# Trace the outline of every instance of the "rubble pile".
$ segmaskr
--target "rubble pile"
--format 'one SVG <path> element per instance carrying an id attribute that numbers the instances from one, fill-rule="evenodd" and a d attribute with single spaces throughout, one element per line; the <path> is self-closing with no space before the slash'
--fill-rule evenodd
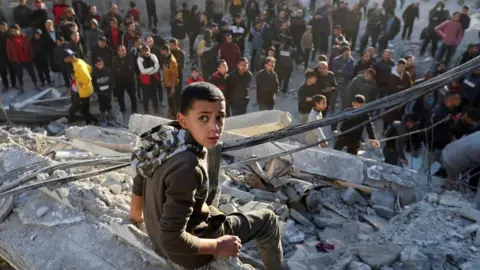
<path id="1" fill-rule="evenodd" d="M 480 224 L 480 212 L 473 206 L 471 193 L 443 192 L 435 186 L 439 180 L 416 174 L 412 171 L 333 151 L 306 150 L 303 157 L 297 154 L 220 170 L 219 181 L 218 208 L 225 213 L 246 212 L 257 209 L 271 209 L 279 216 L 285 259 L 291 269 L 480 269 Z M 164 269 L 181 269 L 154 252 L 143 225 L 137 227 L 129 223 L 129 208 L 133 171 L 129 168 L 94 176 L 52 188 L 43 188 L 18 195 L 12 200 L 0 200 L 0 218 L 4 219 L 0 224 L 0 255 L 21 268 L 58 269 L 77 266 L 87 269 L 116 269 L 121 268 L 150 269 L 158 266 Z M 92 127 L 74 127 L 65 131 L 65 136 L 52 138 L 26 129 L 3 132 L 0 147 L 0 186 L 51 165 L 86 158 L 124 156 L 138 143 L 138 136 L 130 132 Z M 242 269 L 261 268 L 261 260 L 254 242 L 244 245 L 240 260 L 236 258 L 217 260 L 204 269 Z M 36 173 L 36 181 L 61 177 L 97 170 L 103 166 L 74 166 L 46 173 Z M 62 149 L 53 149 L 54 155 L 46 155 L 46 146 L 39 151 L 33 145 L 39 142 L 52 143 L 56 140 L 64 141 Z M 223 165 L 250 157 L 240 156 L 234 151 L 222 161 Z M 66 254 L 78 254 L 73 257 Z"/>

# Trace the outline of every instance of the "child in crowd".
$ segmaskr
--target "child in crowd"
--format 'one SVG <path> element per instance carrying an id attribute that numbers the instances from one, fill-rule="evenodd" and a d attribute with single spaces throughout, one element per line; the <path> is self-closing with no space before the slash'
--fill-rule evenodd
<path id="1" fill-rule="evenodd" d="M 112 104 L 111 106 L 112 93 L 114 88 L 114 80 L 113 75 L 110 69 L 106 67 L 101 57 L 97 57 L 94 61 L 94 65 L 95 67 L 92 73 L 92 82 L 94 87 L 94 91 L 97 93 L 99 104 L 101 116 L 101 123 L 103 126 L 107 126 L 107 121 L 111 115 Z"/>
<path id="2" fill-rule="evenodd" d="M 189 85 L 196 82 L 203 82 L 204 80 L 199 74 L 198 68 L 194 66 L 191 70 L 191 75 L 187 80 L 187 85 Z"/>
<path id="3" fill-rule="evenodd" d="M 211 83 L 201 82 L 187 86 L 183 91 L 181 98 L 181 105 L 176 121 L 157 126 L 141 135 L 141 146 L 132 153 L 132 166 L 137 172 L 134 182 L 130 214 L 133 222 L 141 223 L 144 217 L 148 234 L 155 248 L 170 260 L 187 269 L 194 269 L 204 266 L 217 257 L 227 257 L 238 256 L 243 243 L 256 239 L 259 252 L 266 269 L 284 269 L 281 239 L 277 216 L 270 210 L 264 209 L 226 216 L 211 204 L 206 156 L 207 149 L 214 148 L 222 135 L 226 113 L 226 106 L 224 94 Z"/>
<path id="4" fill-rule="evenodd" d="M 322 112 L 326 109 L 327 105 L 327 98 L 323 95 L 315 95 L 311 98 L 314 105 L 308 117 L 307 123 L 323 119 Z M 306 142 L 310 145 L 316 143 L 314 142 L 319 142 L 321 147 L 324 148 L 328 147 L 328 143 L 324 134 L 322 127 L 319 127 L 306 133 Z"/>

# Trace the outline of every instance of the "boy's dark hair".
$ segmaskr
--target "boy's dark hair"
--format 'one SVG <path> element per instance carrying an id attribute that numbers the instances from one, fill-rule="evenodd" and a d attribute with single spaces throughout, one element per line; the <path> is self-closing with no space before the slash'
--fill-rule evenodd
<path id="1" fill-rule="evenodd" d="M 357 94 L 359 95 L 355 95 L 353 99 L 353 102 L 360 104 L 365 104 L 365 97 L 363 95 Z"/>
<path id="2" fill-rule="evenodd" d="M 94 64 L 96 64 L 100 62 L 103 62 L 103 59 L 100 57 L 96 57 L 94 60 Z"/>
<path id="3" fill-rule="evenodd" d="M 335 30 L 336 29 L 340 30 L 341 32 L 342 28 L 340 25 L 336 25 L 333 29 Z"/>
<path id="4" fill-rule="evenodd" d="M 142 38 L 140 37 L 135 37 L 133 40 L 134 43 L 138 42 L 139 40 L 142 41 Z"/>
<path id="5" fill-rule="evenodd" d="M 222 63 L 225 63 L 226 65 L 226 60 L 222 59 L 218 60 L 217 63 L 216 68 L 219 68 Z"/>
<path id="6" fill-rule="evenodd" d="M 176 38 L 173 38 L 169 40 L 169 44 L 173 44 L 178 45 L 179 42 L 178 41 Z"/>
<path id="7" fill-rule="evenodd" d="M 405 59 L 401 59 L 397 60 L 397 63 L 395 64 L 400 65 L 406 65 L 407 63 Z"/>
<path id="8" fill-rule="evenodd" d="M 7 22 L 3 21 L 2 22 L 1 20 L 0 25 L 7 26 L 8 26 Z"/>
<path id="9" fill-rule="evenodd" d="M 403 116 L 403 122 L 405 123 L 409 121 L 417 123 L 419 120 L 418 116 L 416 114 L 412 113 L 408 113 Z"/>
<path id="10" fill-rule="evenodd" d="M 271 57 L 267 57 L 265 60 L 265 64 L 271 63 L 275 63 L 276 62 L 275 58 Z"/>
<path id="11" fill-rule="evenodd" d="M 409 55 L 404 58 L 406 61 L 407 61 L 415 56 L 411 55 Z"/>
<path id="12" fill-rule="evenodd" d="M 18 24 L 14 24 L 11 28 L 11 29 L 20 30 L 20 26 Z"/>
<path id="13" fill-rule="evenodd" d="M 465 114 L 469 117 L 473 119 L 472 120 L 476 122 L 480 121 L 480 110 L 476 108 L 471 108 L 467 109 L 467 110 Z"/>
<path id="14" fill-rule="evenodd" d="M 461 13 L 457 11 L 453 13 L 453 16 L 458 15 L 456 14 L 460 14 Z"/>
<path id="15" fill-rule="evenodd" d="M 180 111 L 183 114 L 187 114 L 189 110 L 193 107 L 194 102 L 199 101 L 206 101 L 211 102 L 222 101 L 226 100 L 221 90 L 214 85 L 210 83 L 206 82 L 196 82 L 198 83 L 193 83 L 189 85 L 182 91 Z"/>
<path id="16" fill-rule="evenodd" d="M 312 69 L 307 69 L 305 72 L 305 79 L 308 79 L 317 75 L 316 74 Z"/>
<path id="17" fill-rule="evenodd" d="M 126 25 L 127 28 L 131 26 L 129 25 L 134 25 L 134 22 L 128 22 Z M 127 14 L 127 16 L 128 16 L 128 15 Z"/>
<path id="18" fill-rule="evenodd" d="M 191 68 L 191 72 L 196 71 L 198 72 L 199 71 L 197 67 L 198 66 L 194 66 Z"/>
<path id="19" fill-rule="evenodd" d="M 155 27 L 153 28 L 151 29 L 153 30 L 151 30 L 153 34 L 157 34 L 158 33 L 158 29 Z"/>
<path id="20" fill-rule="evenodd" d="M 320 103 L 324 100 L 326 100 L 326 96 L 318 94 L 316 96 L 315 94 L 312 98 L 313 103 L 316 104 L 316 103 Z"/>
<path id="21" fill-rule="evenodd" d="M 243 62 L 248 63 L 249 62 L 247 58 L 245 57 L 241 57 L 239 60 L 239 62 Z"/>
<path id="22" fill-rule="evenodd" d="M 167 44 L 163 44 L 161 47 L 162 52 L 163 51 L 167 51 L 170 52 L 170 49 L 168 45 Z"/>
<path id="23" fill-rule="evenodd" d="M 467 5 L 465 5 L 461 8 L 464 9 L 468 10 L 471 8 Z"/>
<path id="24" fill-rule="evenodd" d="M 369 68 L 364 72 L 372 76 L 373 77 L 375 77 L 376 73 L 375 69 L 371 68 Z"/>
<path id="25" fill-rule="evenodd" d="M 130 1 L 129 4 L 130 7 L 132 8 L 136 7 L 136 3 L 134 1 Z"/>
<path id="26" fill-rule="evenodd" d="M 317 58 L 318 61 L 320 62 L 324 61 L 322 62 L 327 62 L 328 60 L 327 56 L 326 56 L 322 54 L 323 55 L 319 55 Z"/>
<path id="27" fill-rule="evenodd" d="M 459 95 L 459 93 L 455 91 L 451 90 L 450 90 L 446 92 L 444 98 L 444 100 L 446 100 L 454 96 Z"/>
<path id="28" fill-rule="evenodd" d="M 112 17 L 111 19 L 110 17 L 110 22 L 114 22 L 114 23 L 118 24 L 118 23 L 117 19 Z"/>

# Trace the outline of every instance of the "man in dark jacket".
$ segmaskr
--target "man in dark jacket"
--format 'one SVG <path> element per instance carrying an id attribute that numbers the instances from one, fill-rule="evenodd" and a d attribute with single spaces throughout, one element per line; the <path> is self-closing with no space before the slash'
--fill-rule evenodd
<path id="1" fill-rule="evenodd" d="M 147 12 L 147 16 L 148 20 L 149 28 L 156 27 L 157 27 L 158 21 L 157 12 L 156 10 L 157 8 L 154 0 L 146 0 Z M 161 45 L 160 43 L 159 45 Z"/>
<path id="2" fill-rule="evenodd" d="M 309 23 L 312 27 L 314 50 L 313 48 L 311 59 L 314 60 L 316 55 L 317 51 L 321 54 L 324 54 L 328 52 L 328 37 L 330 34 L 330 22 L 327 15 L 323 15 L 319 12 L 315 12 L 314 17 Z"/>
<path id="3" fill-rule="evenodd" d="M 109 12 L 104 15 L 102 20 L 100 24 L 101 28 L 105 31 L 109 28 L 111 27 L 111 20 L 114 19 L 118 23 L 122 21 L 122 17 L 119 15 L 117 5 L 113 4 L 112 5 L 109 11 Z"/>
<path id="4" fill-rule="evenodd" d="M 279 90 L 279 84 L 278 77 L 274 70 L 275 64 L 275 59 L 271 57 L 266 57 L 264 69 L 257 73 L 256 80 L 257 102 L 259 106 L 259 111 L 268 110 L 273 110 L 275 103 L 274 96 Z"/>
<path id="5" fill-rule="evenodd" d="M 120 109 L 122 113 L 126 113 L 126 109 L 124 97 L 126 91 L 130 99 L 131 109 L 131 114 L 137 113 L 137 100 L 135 92 L 135 79 L 134 81 L 135 68 L 134 59 L 127 54 L 126 48 L 122 45 L 120 45 L 118 51 L 118 56 L 113 59 L 112 69 L 115 83 L 115 88 L 114 90 L 118 99 Z"/>
<path id="6" fill-rule="evenodd" d="M 106 126 L 106 121 L 112 116 L 111 113 L 112 106 L 111 104 L 112 94 L 114 87 L 114 77 L 111 70 L 105 66 L 101 58 L 96 57 L 93 62 L 95 67 L 92 72 L 91 77 L 94 90 L 97 95 L 100 109 L 102 125 Z"/>
<path id="7" fill-rule="evenodd" d="M 377 62 L 374 66 L 375 72 L 376 70 L 376 74 L 377 94 L 378 92 L 377 99 L 382 98 L 387 94 L 388 86 L 389 79 L 391 74 L 391 70 L 395 63 L 391 58 L 391 50 L 387 49 L 383 51 L 382 59 Z"/>
<path id="8" fill-rule="evenodd" d="M 305 82 L 300 87 L 298 91 L 298 111 L 301 124 L 307 123 L 309 115 L 311 111 L 314 106 L 313 97 L 317 94 L 318 88 L 316 84 L 317 80 L 316 73 L 311 69 L 307 69 L 305 73 Z"/>
<path id="9" fill-rule="evenodd" d="M 372 68 L 374 63 L 373 62 L 370 54 L 368 51 L 364 51 L 361 56 L 361 58 L 357 63 L 354 68 L 354 75 L 357 76 L 364 73 L 367 69 Z M 367 99 L 367 103 L 371 101 Z"/>
<path id="10" fill-rule="evenodd" d="M 415 19 L 419 19 L 419 3 L 417 2 L 418 3 L 413 3 L 408 6 L 403 13 L 402 17 L 404 22 L 404 25 L 402 35 L 402 41 L 406 36 L 408 40 L 410 40 L 413 29 Z M 407 33 L 408 30 L 408 35 Z"/>
<path id="11" fill-rule="evenodd" d="M 47 82 L 51 87 L 52 81 L 50 77 L 50 72 L 48 62 L 48 56 L 45 52 L 46 50 L 44 41 L 41 37 L 43 30 L 37 29 L 34 34 L 34 38 L 31 40 L 34 53 L 34 61 L 41 84 L 41 87 L 44 87 Z"/>
<path id="12" fill-rule="evenodd" d="M 401 121 L 394 121 L 389 129 L 385 133 L 385 137 L 388 139 L 385 144 L 383 151 L 386 163 L 394 165 L 400 165 L 400 159 L 404 165 L 408 165 L 408 161 L 404 153 L 404 151 L 411 153 L 416 158 L 420 149 L 422 140 L 420 134 L 416 134 L 406 135 L 409 133 L 413 132 L 418 129 L 419 118 L 414 114 L 410 113 L 403 116 Z M 392 139 L 397 136 L 399 138 Z"/>
<path id="13" fill-rule="evenodd" d="M 71 41 L 69 42 L 67 47 L 75 53 L 76 58 L 85 59 L 86 59 L 87 51 L 87 49 L 85 45 L 81 41 L 79 32 L 73 32 L 71 36 Z"/>
<path id="14" fill-rule="evenodd" d="M 359 52 L 362 53 L 367 45 L 369 39 L 371 36 L 371 46 L 376 47 L 378 37 L 382 29 L 384 21 L 384 16 L 382 12 L 381 8 L 375 7 L 379 5 L 374 2 L 374 7 L 370 9 L 367 14 L 368 21 L 367 22 L 366 30 L 360 41 L 360 48 Z"/>
<path id="15" fill-rule="evenodd" d="M 357 155 L 361 140 L 364 128 L 365 127 L 369 138 L 371 143 L 373 147 L 378 148 L 380 144 L 375 137 L 373 122 L 371 122 L 363 126 L 357 127 L 356 129 L 344 135 L 340 135 L 336 140 L 334 147 L 335 150 L 342 150 L 346 145 L 347 149 L 347 152 L 353 155 Z M 370 118 L 370 114 L 366 113 L 355 117 L 350 118 L 345 120 L 341 123 L 340 132 L 344 132 L 369 120 Z M 353 98 L 352 107 L 347 109 L 347 111 L 359 108 L 365 104 L 365 99 L 362 95 L 358 95 Z M 338 134 L 338 131 L 333 132 Z"/>
<path id="16" fill-rule="evenodd" d="M 29 36 L 31 32 L 31 28 L 33 25 L 32 11 L 27 5 L 26 0 L 19 0 L 17 5 L 13 10 L 13 19 L 14 23 L 18 25 L 21 29 L 21 32 Z"/>
<path id="17" fill-rule="evenodd" d="M 225 41 L 220 47 L 219 52 L 219 58 L 224 60 L 226 61 L 228 66 L 231 67 L 236 67 L 239 60 L 241 56 L 241 52 L 239 47 L 235 42 L 234 44 L 232 36 L 229 32 L 223 36 Z"/>
<path id="18" fill-rule="evenodd" d="M 65 49 L 67 49 L 68 48 L 63 37 L 59 35 L 58 35 L 56 39 L 56 47 L 54 48 L 53 55 L 53 60 L 58 67 L 60 67 L 65 87 L 70 88 L 71 88 L 70 79 L 70 75 L 73 71 L 72 65 L 67 63 L 64 61 Z M 60 87 L 60 83 L 59 76 L 57 76 L 56 79 L 56 83 L 58 87 Z"/>
<path id="19" fill-rule="evenodd" d="M 1 9 L 0 10 L 0 22 L 6 22 L 7 21 L 6 18 L 4 11 Z"/>
<path id="20" fill-rule="evenodd" d="M 7 50 L 7 41 L 9 37 L 8 26 L 6 22 L 0 22 L 0 72 L 2 80 L 3 86 L 2 92 L 7 92 L 10 86 L 15 89 L 16 84 L 16 80 L 14 71 L 13 66 L 8 57 Z M 8 75 L 9 73 L 10 83 L 9 85 Z"/>
<path id="21" fill-rule="evenodd" d="M 475 67 L 471 72 L 471 73 L 467 75 L 461 84 L 462 107 L 462 111 L 466 111 L 469 108 L 478 108 L 480 104 L 480 67 Z"/>
<path id="22" fill-rule="evenodd" d="M 249 95 L 248 91 L 252 78 L 252 73 L 248 69 L 248 60 L 242 56 L 239 61 L 237 65 L 237 69 L 230 73 L 226 80 L 227 86 L 227 92 L 228 96 L 226 98 L 228 103 L 230 104 L 231 114 L 233 116 L 245 114 L 247 111 L 247 107 L 249 100 Z"/>
<path id="23" fill-rule="evenodd" d="M 351 82 L 348 88 L 347 101 L 349 103 L 353 102 L 353 98 L 357 95 L 363 95 L 367 102 L 375 100 L 374 83 L 375 71 L 373 68 L 369 68 L 363 73 L 354 78 Z"/>
<path id="24" fill-rule="evenodd" d="M 480 110 L 475 108 L 469 108 L 466 112 L 456 119 L 452 127 L 452 132 L 456 141 L 464 136 L 467 136 L 475 132 L 480 130 Z"/>
<path id="25" fill-rule="evenodd" d="M 386 20 L 385 18 L 385 22 L 383 25 L 384 27 L 382 36 L 379 39 L 378 49 L 379 51 L 383 51 L 384 49 L 388 48 L 388 41 L 393 40 L 398 33 L 399 33 L 401 25 L 400 19 L 392 13 L 387 13 Z"/>
<path id="26" fill-rule="evenodd" d="M 383 7 L 385 11 L 385 13 L 389 13 L 394 14 L 394 13 L 396 6 L 396 0 L 384 0 L 383 3 Z"/>
<path id="27" fill-rule="evenodd" d="M 243 56 L 245 51 L 245 38 L 248 33 L 248 31 L 243 21 L 242 22 L 242 18 L 241 14 L 236 14 L 235 16 L 234 23 L 228 27 L 230 28 L 229 29 L 232 33 L 233 42 L 239 46 L 241 56 Z"/>
<path id="28" fill-rule="evenodd" d="M 32 80 L 34 84 L 35 89 L 39 89 L 37 82 L 33 63 L 34 59 L 34 55 L 32 46 L 31 41 L 27 38 L 20 31 L 20 26 L 14 25 L 11 29 L 10 34 L 11 34 L 7 41 L 6 47 L 9 60 L 12 63 L 14 71 L 20 87 L 20 93 L 24 93 L 23 82 L 23 70 L 25 69 L 28 73 Z"/>
<path id="29" fill-rule="evenodd" d="M 246 4 L 246 10 L 247 24 L 247 28 L 249 31 L 251 27 L 254 23 L 260 11 L 259 4 L 258 0 L 248 0 Z"/>
<path id="30" fill-rule="evenodd" d="M 48 14 L 46 9 L 42 8 L 36 8 L 36 9 L 32 11 L 32 17 L 33 25 L 34 29 L 39 29 L 43 31 L 45 30 L 45 23 L 48 19 Z"/>
<path id="31" fill-rule="evenodd" d="M 298 51 L 301 51 L 301 40 L 302 36 L 306 29 L 306 23 L 303 17 L 303 11 L 301 10 L 297 10 L 295 14 L 296 14 L 296 17 L 291 20 L 290 30 L 291 34 L 292 32 L 293 44 Z"/>
<path id="32" fill-rule="evenodd" d="M 171 34 L 173 38 L 177 39 L 179 43 L 181 48 L 183 48 L 183 43 L 187 35 L 183 15 L 181 11 L 178 11 L 174 19 L 171 24 Z"/>
<path id="33" fill-rule="evenodd" d="M 87 7 L 89 11 L 87 15 L 86 16 L 85 21 L 83 26 L 85 30 L 89 30 L 91 27 L 91 21 L 94 20 L 97 22 L 97 28 L 100 29 L 100 27 L 98 24 L 102 22 L 102 16 L 97 12 L 97 8 L 95 5 L 91 5 Z"/>
<path id="34" fill-rule="evenodd" d="M 94 46 L 91 50 L 91 55 L 92 63 L 96 60 L 94 59 L 101 58 L 103 62 L 103 64 L 109 69 L 113 68 L 112 67 L 112 63 L 114 55 L 114 53 L 112 49 L 106 44 L 106 39 L 105 37 L 101 37 L 98 41 L 96 46 Z"/>
<path id="35" fill-rule="evenodd" d="M 132 22 L 130 22 L 127 27 L 127 33 L 124 34 L 122 38 L 122 45 L 124 45 L 127 49 L 127 51 L 130 51 L 132 49 L 134 41 L 137 37 L 141 37 L 141 36 L 140 32 L 136 30 L 136 27 L 134 23 Z"/>
<path id="36" fill-rule="evenodd" d="M 348 86 L 354 76 L 354 61 L 351 56 L 350 47 L 342 47 L 343 52 L 338 56 L 334 59 L 333 64 L 332 71 L 335 75 L 338 85 L 337 90 L 332 95 L 330 100 L 332 112 L 333 113 L 335 112 L 336 102 L 338 96 L 340 96 L 341 104 L 342 111 L 347 107 L 348 91 Z"/>
<path id="37" fill-rule="evenodd" d="M 462 26 L 464 32 L 469 28 L 471 19 L 468 13 L 469 13 L 469 6 L 465 5 L 462 9 L 461 11 L 460 18 L 460 22 Z"/>
<path id="38" fill-rule="evenodd" d="M 443 150 L 444 147 L 452 141 L 452 132 L 453 118 L 457 111 L 461 103 L 461 99 L 460 95 L 456 92 L 452 91 L 448 91 L 445 95 L 443 103 L 439 104 L 433 108 L 432 112 L 431 121 L 431 125 L 438 124 L 431 129 L 428 133 L 427 143 L 434 142 L 429 147 L 434 154 L 434 159 L 437 160 L 438 158 L 439 151 Z M 449 119 L 445 121 L 446 117 Z M 437 122 L 444 121 L 441 123 Z"/>
<path id="39" fill-rule="evenodd" d="M 327 62 L 321 60 L 318 67 L 314 70 L 316 74 L 317 78 L 316 86 L 318 87 L 316 94 L 321 94 L 326 96 L 328 102 L 332 96 L 337 89 L 336 89 L 338 85 L 335 76 L 334 72 L 329 71 Z M 328 106 L 322 113 L 323 117 L 327 116 Z"/>
<path id="40" fill-rule="evenodd" d="M 340 1 L 337 9 L 333 10 L 332 15 L 333 25 L 339 25 L 345 32 L 347 28 L 348 30 L 348 21 L 349 11 L 344 1 Z"/>
<path id="41" fill-rule="evenodd" d="M 437 45 L 440 38 L 435 31 L 435 27 L 436 27 L 445 21 L 449 18 L 449 13 L 447 9 L 445 9 L 445 5 L 441 0 L 429 13 L 429 22 L 428 26 L 421 31 L 424 31 L 424 37 L 422 45 L 420 52 L 420 56 L 423 56 L 429 44 L 431 43 L 431 56 L 434 57 L 436 56 Z"/>

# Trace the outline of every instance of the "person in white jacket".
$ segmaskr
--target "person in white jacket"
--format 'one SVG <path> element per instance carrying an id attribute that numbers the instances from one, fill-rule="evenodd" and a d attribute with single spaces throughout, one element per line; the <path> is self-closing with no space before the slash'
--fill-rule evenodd
<path id="1" fill-rule="evenodd" d="M 154 112 L 155 114 L 159 114 L 159 107 L 157 95 L 157 88 L 160 81 L 160 77 L 159 73 L 160 65 L 158 58 L 153 54 L 151 54 L 148 46 L 143 46 L 140 54 L 137 60 L 138 67 L 140 72 L 139 75 L 139 81 L 140 87 L 142 91 L 144 112 L 146 114 L 150 113 L 148 109 L 149 100 L 152 100 Z"/>
<path id="2" fill-rule="evenodd" d="M 327 107 L 327 98 L 323 95 L 314 95 L 312 98 L 312 102 L 314 105 L 308 117 L 307 123 L 310 122 L 317 121 L 323 119 L 322 113 Z M 324 148 L 328 147 L 328 143 L 321 127 L 317 128 L 307 132 L 306 137 L 306 141 L 308 145 L 318 142 L 321 147 Z"/>

